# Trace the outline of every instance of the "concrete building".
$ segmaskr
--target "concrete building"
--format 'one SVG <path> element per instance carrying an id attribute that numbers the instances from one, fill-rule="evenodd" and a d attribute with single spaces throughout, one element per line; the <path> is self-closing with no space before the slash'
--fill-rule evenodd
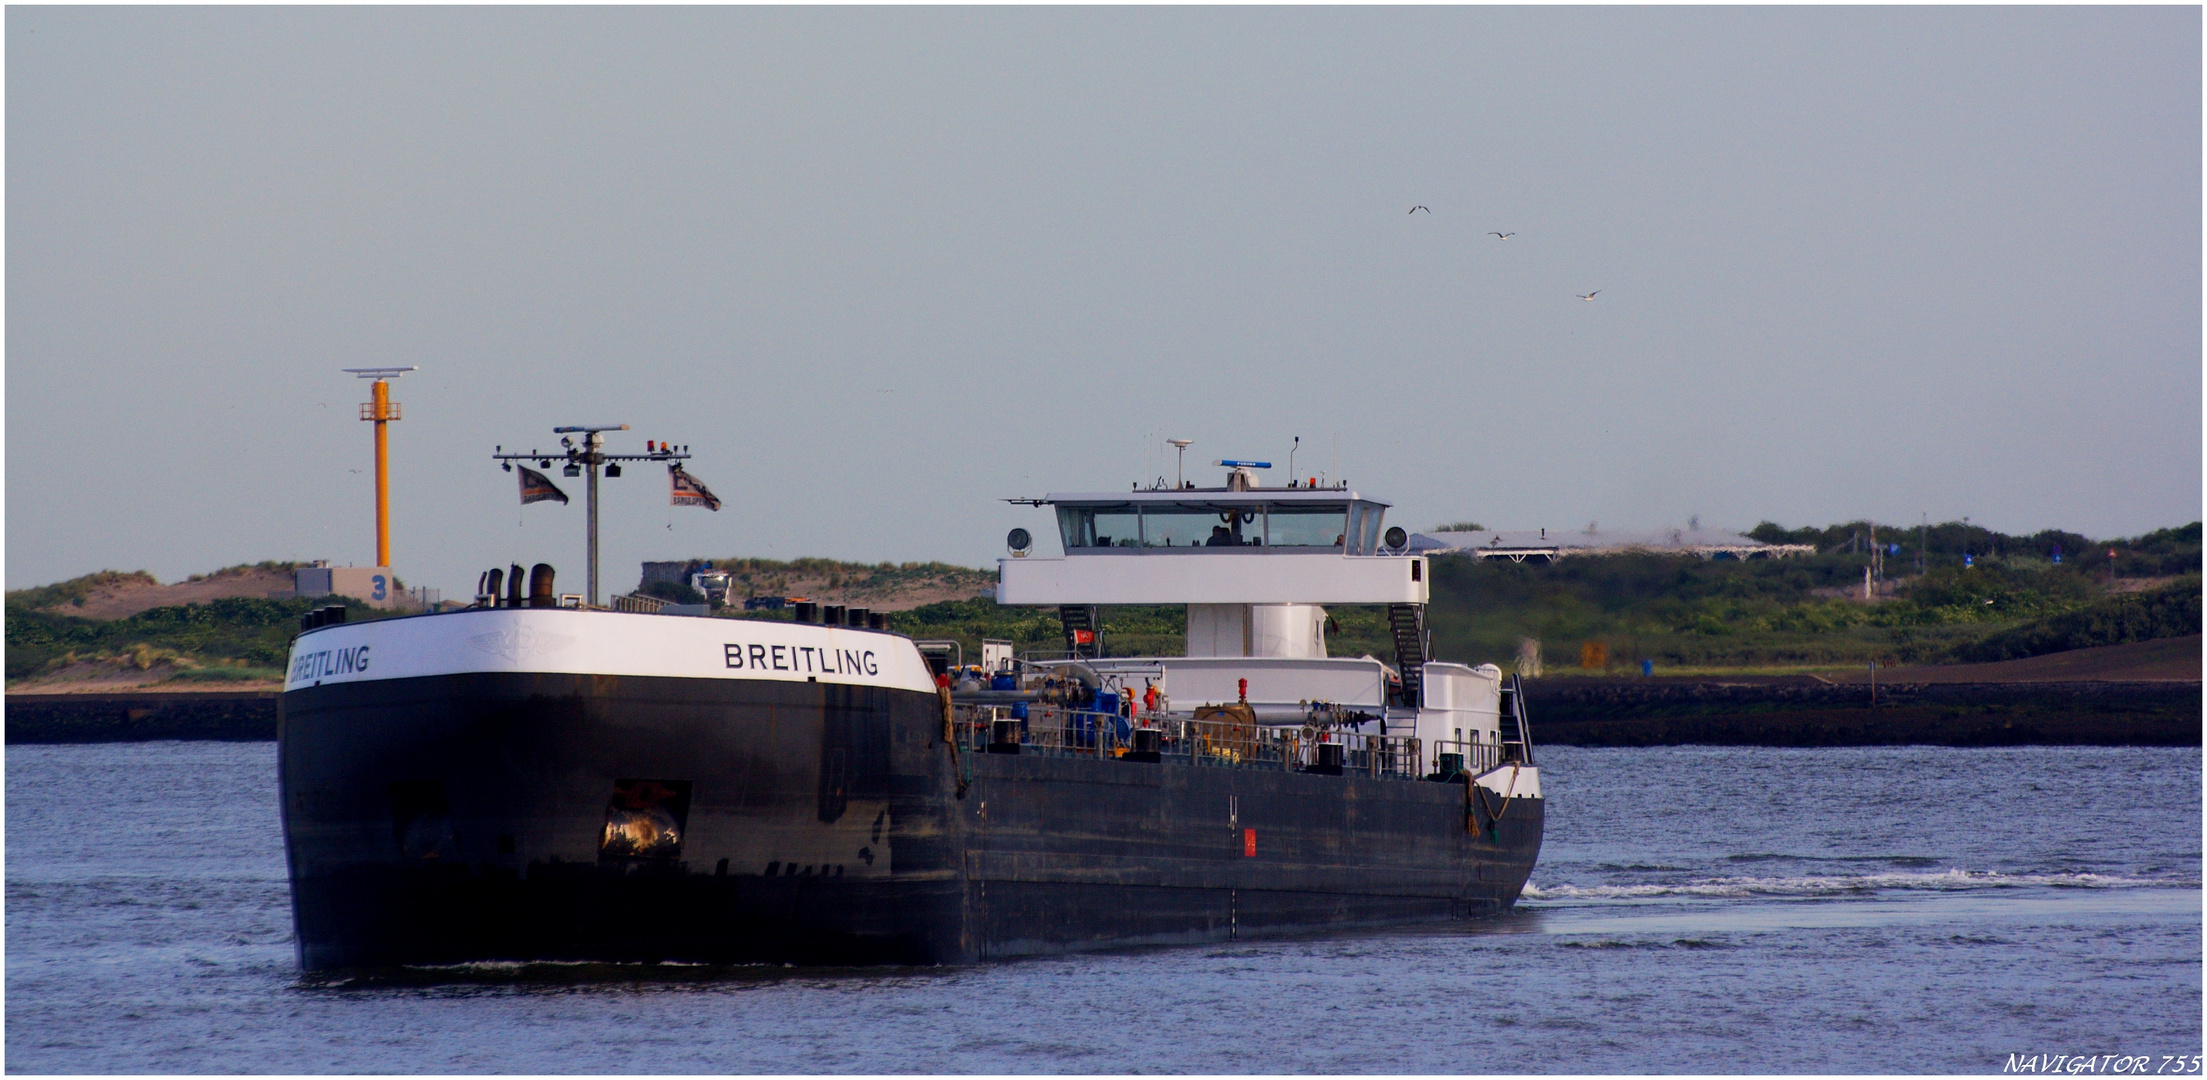
<path id="1" fill-rule="evenodd" d="M 419 606 L 407 592 L 400 588 L 390 567 L 331 567 L 324 561 L 318 561 L 312 566 L 295 570 L 295 596 L 307 598 L 335 595 L 361 599 L 373 607 L 385 609 L 408 608 Z"/>

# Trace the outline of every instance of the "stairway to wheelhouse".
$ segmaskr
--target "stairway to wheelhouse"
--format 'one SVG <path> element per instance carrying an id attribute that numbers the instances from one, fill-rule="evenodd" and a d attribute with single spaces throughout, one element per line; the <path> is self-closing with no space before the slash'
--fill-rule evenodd
<path id="1" fill-rule="evenodd" d="M 1422 705 L 1422 668 L 1427 659 L 1427 642 L 1424 621 L 1424 606 L 1419 604 L 1391 604 L 1388 609 L 1390 626 L 1395 648 L 1395 659 L 1401 682 L 1402 705 L 1414 708 Z"/>
<path id="2" fill-rule="evenodd" d="M 1059 611 L 1067 650 L 1075 658 L 1092 658 L 1101 656 L 1100 623 L 1098 608 L 1093 605 L 1061 605 Z"/>

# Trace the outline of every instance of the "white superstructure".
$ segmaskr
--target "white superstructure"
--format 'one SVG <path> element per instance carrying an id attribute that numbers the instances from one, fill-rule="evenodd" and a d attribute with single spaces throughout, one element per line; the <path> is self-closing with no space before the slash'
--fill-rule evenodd
<path id="1" fill-rule="evenodd" d="M 1319 724 L 1366 734 L 1416 735 L 1427 761 L 1438 764 L 1442 753 L 1460 753 L 1464 762 L 1497 763 L 1512 757 L 1503 744 L 1522 744 L 1522 730 L 1505 711 L 1504 676 L 1494 667 L 1430 662 L 1423 613 L 1430 596 L 1430 567 L 1424 556 L 1410 553 L 1402 529 L 1382 531 L 1387 504 L 1343 487 L 1260 488 L 1247 467 L 1236 467 L 1226 488 L 1160 488 L 1110 493 L 1053 494 L 1017 501 L 1054 511 L 1063 555 L 1031 558 L 1025 530 L 1014 532 L 1011 556 L 999 561 L 997 603 L 1059 607 L 1070 660 L 1127 695 L 1148 702 L 1154 689 L 1171 714 L 1185 716 L 1201 706 L 1247 703 L 1265 725 Z M 1102 658 L 1094 638 L 1097 606 L 1182 604 L 1187 613 L 1183 656 Z M 1327 604 L 1387 605 L 1397 645 L 1393 658 L 1329 656 Z M 1515 793 L 1538 795 L 1537 772 L 1521 762 L 1515 768 Z"/>

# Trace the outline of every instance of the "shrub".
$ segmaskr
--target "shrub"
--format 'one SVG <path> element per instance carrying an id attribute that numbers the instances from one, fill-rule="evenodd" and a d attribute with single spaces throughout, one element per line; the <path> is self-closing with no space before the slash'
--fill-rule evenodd
<path id="1" fill-rule="evenodd" d="M 689 584 L 671 581 L 656 581 L 640 589 L 641 594 L 680 604 L 702 604 L 708 602 L 705 594 Z"/>
<path id="2" fill-rule="evenodd" d="M 2080 610 L 2049 616 L 1954 649 L 1957 660 L 1976 662 L 2016 659 L 2081 648 L 2201 634 L 2201 578 L 2193 578 L 2153 591 L 2107 597 Z"/>

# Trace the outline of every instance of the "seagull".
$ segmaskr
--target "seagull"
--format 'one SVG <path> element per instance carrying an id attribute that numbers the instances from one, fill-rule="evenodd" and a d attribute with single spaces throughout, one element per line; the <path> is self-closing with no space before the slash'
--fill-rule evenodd
<path id="1" fill-rule="evenodd" d="M 1408 213 L 1413 214 L 1421 210 L 1425 211 L 1430 215 L 1430 209 L 1422 205 L 1418 205 L 1412 207 Z"/>
<path id="2" fill-rule="evenodd" d="M 1500 232 L 1490 231 L 1489 235 L 1493 235 L 1499 239 L 1505 241 L 1516 234 L 1513 232 L 1504 233 Z"/>
<path id="3" fill-rule="evenodd" d="M 1587 294 L 1580 294 L 1576 297 L 1583 301 L 1590 302 L 1597 295 L 1600 290 L 1595 290 Z"/>

